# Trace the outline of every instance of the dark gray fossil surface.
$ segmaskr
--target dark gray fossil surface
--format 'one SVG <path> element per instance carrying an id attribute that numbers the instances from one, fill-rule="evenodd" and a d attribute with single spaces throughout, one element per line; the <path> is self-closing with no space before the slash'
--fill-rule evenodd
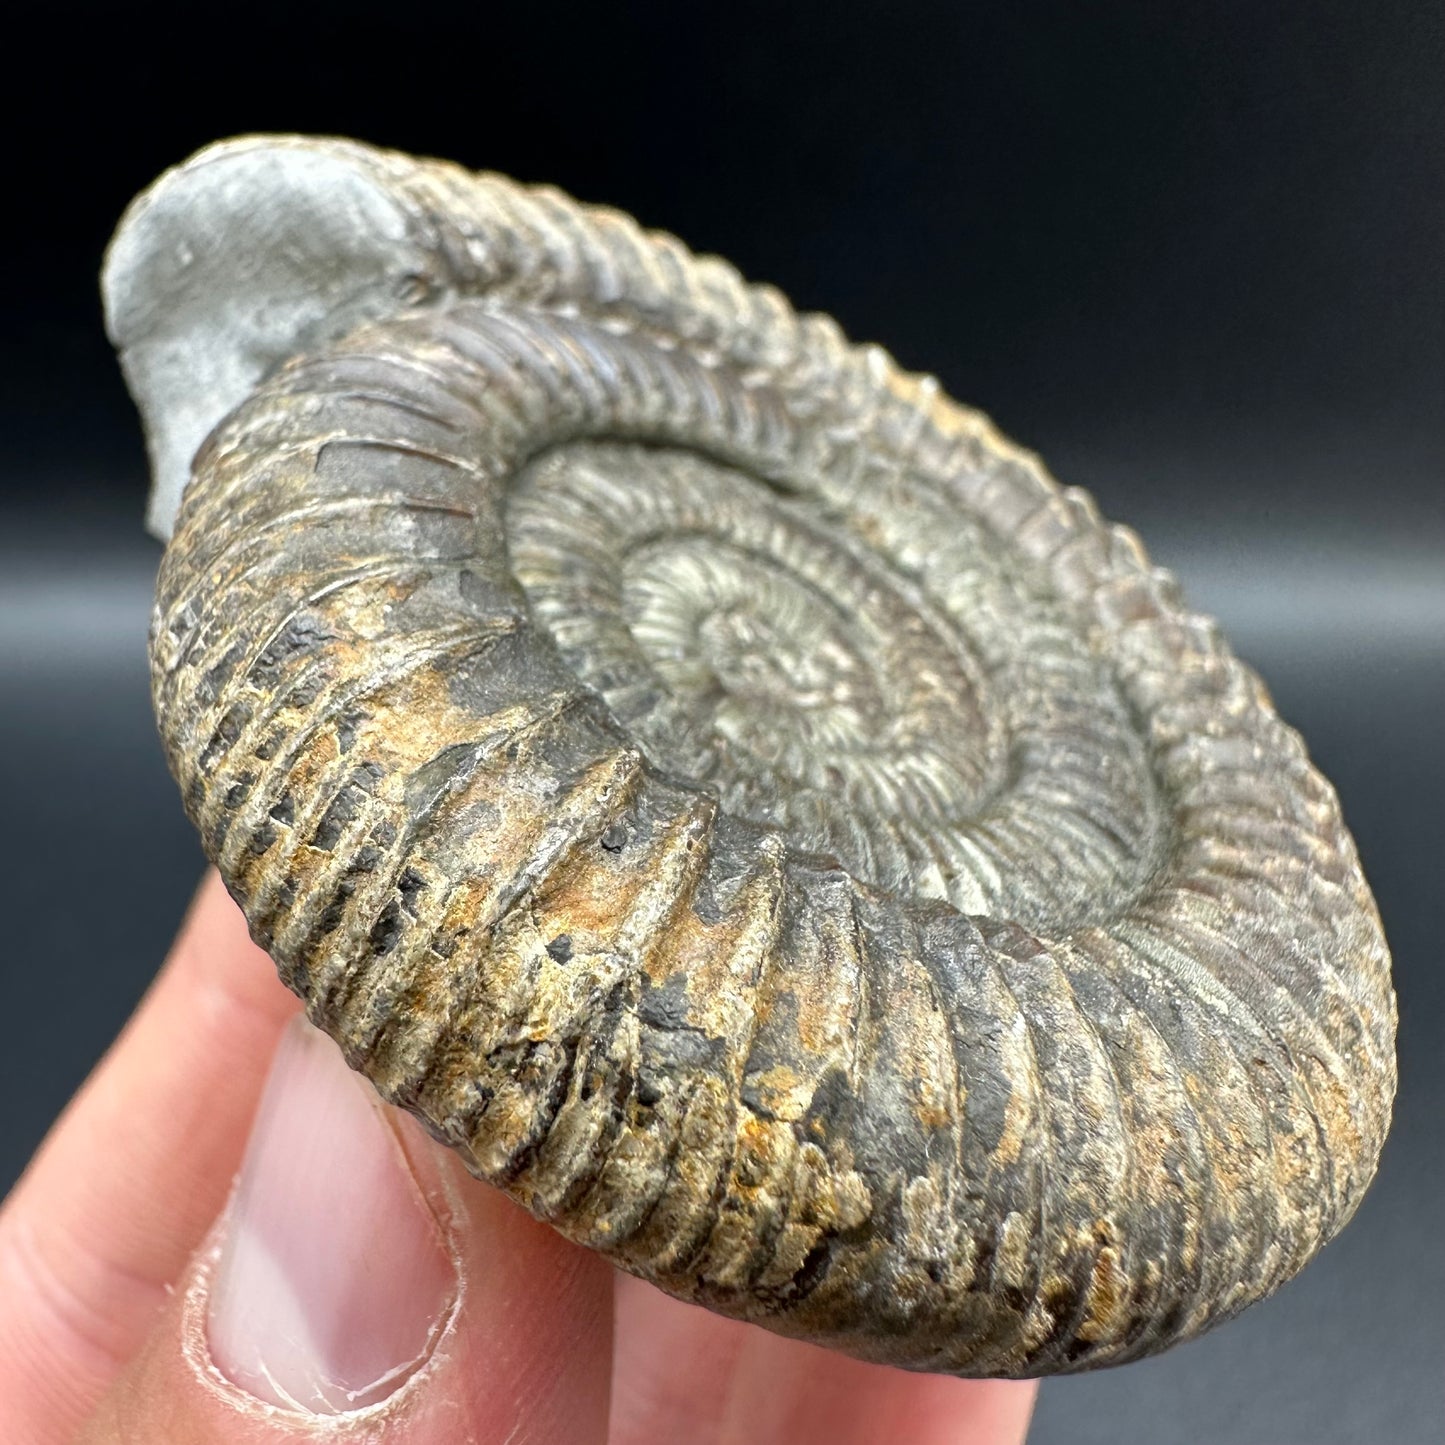
<path id="1" fill-rule="evenodd" d="M 337 141 L 258 137 L 204 151 L 137 200 L 111 247 L 105 280 L 110 326 L 146 421 L 156 482 L 151 525 L 168 537 L 152 630 L 153 693 L 169 760 L 205 846 L 287 983 L 375 1086 L 541 1218 L 675 1295 L 873 1360 L 958 1374 L 1027 1376 L 1125 1362 L 1197 1333 L 1278 1287 L 1348 1220 L 1373 1174 L 1393 1101 L 1395 1009 L 1381 924 L 1334 796 L 1256 678 L 1123 530 L 967 409 L 717 260 L 555 192 Z"/>

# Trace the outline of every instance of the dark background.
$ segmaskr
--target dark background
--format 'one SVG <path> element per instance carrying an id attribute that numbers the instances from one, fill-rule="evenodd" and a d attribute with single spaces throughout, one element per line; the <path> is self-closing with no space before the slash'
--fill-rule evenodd
<path id="1" fill-rule="evenodd" d="M 1401 1009 L 1399 1110 L 1377 1184 L 1350 1228 L 1296 1283 L 1219 1333 L 1148 1364 L 1043 1388 L 1035 1445 L 1099 1442 L 1428 1442 L 1445 1440 L 1445 1148 L 1445 990 L 1441 974 L 1445 663 L 1445 299 L 1445 31 L 1442 7 L 1368 0 L 1187 5 L 1050 3 L 629 5 L 501 7 L 353 3 L 100 11 L 12 1 L 8 8 L 0 284 L 5 290 L 0 392 L 0 791 L 10 812 L 1 847 L 0 1189 L 6 1187 L 149 980 L 201 865 L 161 759 L 146 700 L 144 628 L 157 546 L 141 533 L 144 463 L 138 425 L 103 336 L 94 276 L 108 232 L 132 193 L 205 141 L 254 128 L 339 133 L 563 185 L 718 252 L 943 381 L 1139 530 L 1261 671 L 1341 793 L 1395 949 Z"/>

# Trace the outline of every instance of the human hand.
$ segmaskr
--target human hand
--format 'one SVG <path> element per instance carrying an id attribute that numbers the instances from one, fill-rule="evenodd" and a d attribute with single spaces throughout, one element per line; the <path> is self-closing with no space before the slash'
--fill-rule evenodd
<path id="1" fill-rule="evenodd" d="M 1017 1445 L 1027 1429 L 1033 1385 L 904 1374 L 782 1339 L 667 1298 L 558 1236 L 500 1195 L 468 1178 L 457 1160 L 347 1070 L 333 1044 L 306 1025 L 214 874 L 205 881 L 167 964 L 119 1039 L 62 1116 L 0 1212 L 0 1441 L 44 1445 L 73 1440 L 168 1445 L 267 1445 L 324 1438 L 339 1445 L 675 1445 L 901 1442 L 916 1445 Z"/>

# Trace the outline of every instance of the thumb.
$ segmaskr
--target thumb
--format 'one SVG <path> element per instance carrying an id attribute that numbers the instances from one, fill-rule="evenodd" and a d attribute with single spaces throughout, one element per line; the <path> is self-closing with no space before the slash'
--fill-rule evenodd
<path id="1" fill-rule="evenodd" d="M 329 1040 L 298 1019 L 282 1036 L 231 1200 L 166 1306 L 142 1351 L 122 1374 L 78 1439 L 100 1445 L 143 1440 L 159 1445 L 267 1445 L 325 1437 L 339 1445 L 475 1445 L 605 1441 L 611 1356 L 611 1273 L 603 1263 L 559 1238 L 499 1195 L 466 1177 L 459 1164 L 400 1112 L 382 1105 Z"/>

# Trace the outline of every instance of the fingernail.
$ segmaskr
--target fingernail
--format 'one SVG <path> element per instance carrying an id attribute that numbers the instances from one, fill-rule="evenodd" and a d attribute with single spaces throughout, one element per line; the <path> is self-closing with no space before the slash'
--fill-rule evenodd
<path id="1" fill-rule="evenodd" d="M 425 1362 L 457 1296 L 457 1278 L 441 1226 L 407 1161 L 392 1120 L 370 1086 L 347 1067 L 333 1042 L 298 1018 L 284 1033 L 265 1087 L 235 1191 L 221 1226 L 222 1241 L 211 1288 L 206 1336 L 214 1365 L 235 1384 L 264 1402 L 327 1416 L 377 1404 L 399 1388 Z"/>

